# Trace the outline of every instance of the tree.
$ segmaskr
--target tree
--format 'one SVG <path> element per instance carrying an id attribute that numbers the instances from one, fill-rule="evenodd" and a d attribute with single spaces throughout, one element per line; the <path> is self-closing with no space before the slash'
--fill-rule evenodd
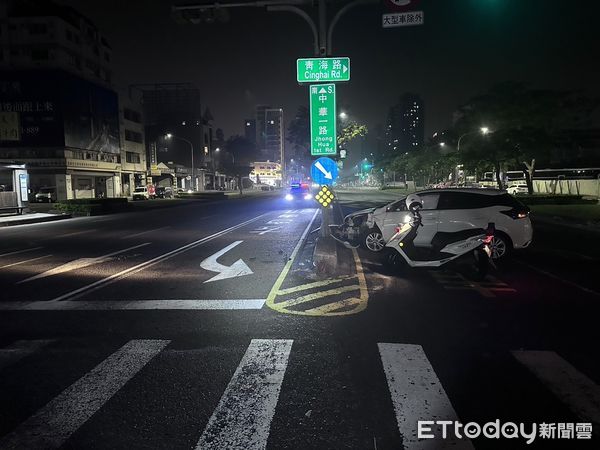
<path id="1" fill-rule="evenodd" d="M 337 142 L 338 146 L 345 146 L 349 142 L 354 139 L 358 137 L 365 137 L 368 133 L 368 129 L 365 125 L 361 125 L 357 123 L 353 122 L 342 128 L 338 131 Z"/>
<path id="2" fill-rule="evenodd" d="M 530 89 L 523 83 L 507 82 L 495 86 L 486 93 L 475 97 L 459 108 L 459 118 L 455 124 L 454 131 L 457 136 L 463 136 L 460 148 L 460 158 L 467 167 L 492 167 L 496 174 L 498 188 L 504 188 L 500 173 L 512 167 L 523 171 L 530 193 L 534 193 L 532 181 L 537 161 L 548 159 L 557 134 L 561 130 L 578 127 L 584 124 L 598 104 L 596 100 L 584 97 L 580 91 L 559 91 Z M 484 134 L 477 132 L 484 125 L 490 127 L 490 133 Z"/>
<path id="3" fill-rule="evenodd" d="M 234 174 L 238 181 L 238 185 L 241 195 L 243 192 L 242 178 L 247 177 L 252 169 L 252 164 L 255 160 L 257 155 L 257 150 L 255 144 L 244 137 L 239 135 L 234 135 L 227 139 L 225 143 L 225 150 L 227 154 L 226 161 L 227 161 L 224 165 L 227 171 Z"/>

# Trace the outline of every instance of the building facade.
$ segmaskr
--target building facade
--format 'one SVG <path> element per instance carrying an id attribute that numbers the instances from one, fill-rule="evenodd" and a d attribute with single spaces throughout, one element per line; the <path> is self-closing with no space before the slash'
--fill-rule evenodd
<path id="1" fill-rule="evenodd" d="M 284 159 L 284 150 L 285 140 L 283 108 L 274 108 L 264 105 L 260 105 L 256 107 L 256 119 L 255 123 L 256 129 L 256 143 L 261 159 L 268 161 L 277 161 L 282 162 Z"/>
<path id="2" fill-rule="evenodd" d="M 111 88 L 111 65 L 112 51 L 108 43 L 91 21 L 71 8 L 58 5 L 51 1 L 29 0 L 9 0 L 0 4 L 0 116 L 0 162 L 26 163 L 30 176 L 30 188 L 33 192 L 42 187 L 55 187 L 58 200 L 95 197 L 114 197 L 122 195 L 121 184 L 121 138 L 118 94 Z"/>
<path id="3" fill-rule="evenodd" d="M 49 0 L 5 0 L 0 5 L 0 69 L 34 69 L 45 68 L 60 69 L 87 80 L 110 87 L 112 78 L 111 62 L 112 58 L 112 50 L 107 41 L 91 21 L 70 7 L 59 5 Z"/>
<path id="4" fill-rule="evenodd" d="M 416 94 L 406 93 L 400 97 L 399 103 L 391 107 L 388 114 L 387 125 L 385 132 L 385 140 L 387 145 L 386 154 L 393 156 L 400 153 L 404 153 L 416 150 L 423 146 L 424 138 L 424 109 L 423 102 L 420 96 Z"/>
<path id="5" fill-rule="evenodd" d="M 190 173 L 187 177 L 174 179 L 178 188 L 197 190 L 203 190 L 214 183 L 214 139 L 211 113 L 206 109 L 202 109 L 200 98 L 200 90 L 191 83 L 160 83 L 162 84 L 140 85 L 133 86 L 142 92 L 148 158 L 152 171 L 159 163 L 167 163 L 170 167 L 174 164 L 187 167 Z"/>
<path id="6" fill-rule="evenodd" d="M 129 90 L 120 93 L 119 98 L 120 141 L 121 143 L 121 182 L 122 194 L 126 196 L 131 196 L 135 187 L 145 185 L 147 181 L 147 155 L 145 143 L 145 133 L 142 106 L 139 92 Z"/>
<path id="7" fill-rule="evenodd" d="M 256 120 L 254 119 L 246 119 L 244 122 L 244 136 L 248 141 L 254 143 L 252 144 L 256 145 Z"/>
<path id="8" fill-rule="evenodd" d="M 250 180 L 257 185 L 267 185 L 275 187 L 280 187 L 282 184 L 282 175 L 281 164 L 270 161 L 263 161 L 261 162 L 254 162 L 252 170 L 249 175 Z"/>

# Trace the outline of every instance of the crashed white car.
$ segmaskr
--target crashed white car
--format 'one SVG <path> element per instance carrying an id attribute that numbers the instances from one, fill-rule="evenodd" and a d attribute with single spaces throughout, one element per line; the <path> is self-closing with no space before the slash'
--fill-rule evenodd
<path id="1" fill-rule="evenodd" d="M 531 244 L 533 232 L 528 208 L 505 191 L 493 189 L 435 189 L 418 192 L 423 202 L 422 217 L 422 226 L 413 245 L 425 247 L 430 246 L 434 236 L 439 232 L 454 232 L 474 228 L 487 228 L 489 223 L 494 223 L 496 231 L 491 246 L 493 259 L 498 259 L 508 254 L 511 250 L 525 248 Z M 358 240 L 364 247 L 376 253 L 384 249 L 386 243 L 393 235 L 397 226 L 410 220 L 410 214 L 407 210 L 404 197 L 380 207 L 354 212 L 344 219 L 345 236 L 350 240 Z"/>

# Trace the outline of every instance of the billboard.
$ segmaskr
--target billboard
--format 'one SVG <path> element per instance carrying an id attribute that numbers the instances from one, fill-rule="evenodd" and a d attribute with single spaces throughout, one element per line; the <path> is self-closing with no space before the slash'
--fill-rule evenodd
<path id="1" fill-rule="evenodd" d="M 19 122 L 19 133 L 14 133 L 14 124 L 8 135 L 14 137 L 9 140 L 0 136 L 0 147 L 58 147 L 63 146 L 116 154 L 120 153 L 119 132 L 118 98 L 115 92 L 63 71 L 32 70 L 7 72 L 0 73 L 0 113 L 11 113 L 11 123 Z M 13 138 L 18 134 L 18 139 Z"/>

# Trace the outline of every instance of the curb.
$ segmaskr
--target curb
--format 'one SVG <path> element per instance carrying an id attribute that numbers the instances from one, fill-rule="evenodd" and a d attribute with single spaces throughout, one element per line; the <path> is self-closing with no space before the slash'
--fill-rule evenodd
<path id="1" fill-rule="evenodd" d="M 0 221 L 0 227 L 7 227 L 21 225 L 39 223 L 50 222 L 55 221 L 72 218 L 72 214 L 62 214 L 43 218 L 28 219 L 24 219 L 4 222 Z"/>

